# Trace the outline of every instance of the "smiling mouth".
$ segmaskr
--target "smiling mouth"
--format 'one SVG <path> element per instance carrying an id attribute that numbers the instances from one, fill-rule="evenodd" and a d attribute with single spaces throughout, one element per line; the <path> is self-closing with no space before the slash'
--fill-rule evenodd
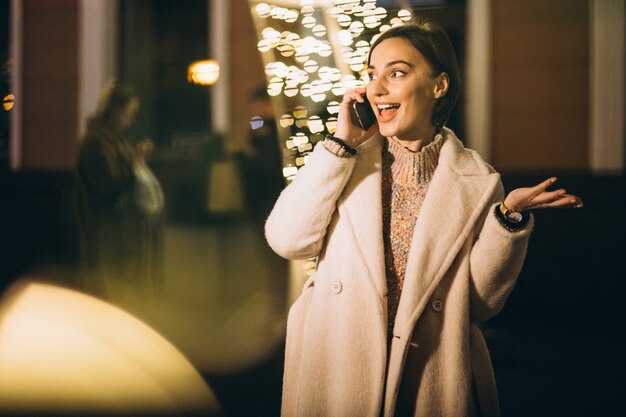
<path id="1" fill-rule="evenodd" d="M 377 106 L 379 118 L 379 121 L 384 122 L 391 120 L 395 115 L 401 104 L 378 104 Z"/>

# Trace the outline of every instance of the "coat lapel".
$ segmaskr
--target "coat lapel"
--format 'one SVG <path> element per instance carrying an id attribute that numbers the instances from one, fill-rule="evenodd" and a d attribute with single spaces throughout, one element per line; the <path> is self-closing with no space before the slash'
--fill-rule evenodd
<path id="1" fill-rule="evenodd" d="M 465 150 L 462 145 L 451 132 L 446 130 L 446 140 L 442 147 L 439 162 L 417 220 L 412 240 L 406 271 L 406 278 L 396 318 L 394 334 L 406 341 L 410 335 L 418 318 L 439 282 L 464 244 L 476 221 L 490 203 L 493 192 L 499 181 L 499 175 L 491 171 L 486 164 L 477 162 L 473 154 Z"/>
<path id="2" fill-rule="evenodd" d="M 382 298 L 387 292 L 385 276 L 384 259 L 384 249 L 382 237 L 381 173 L 383 138 L 377 135 L 366 142 L 358 149 L 357 161 L 354 170 L 342 196 L 338 207 L 340 216 L 345 216 L 352 230 L 354 249 L 368 269 L 372 283 Z"/>

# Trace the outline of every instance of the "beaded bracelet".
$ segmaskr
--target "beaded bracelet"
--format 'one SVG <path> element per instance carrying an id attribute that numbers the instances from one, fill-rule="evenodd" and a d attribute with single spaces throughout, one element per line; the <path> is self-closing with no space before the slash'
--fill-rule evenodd
<path id="1" fill-rule="evenodd" d="M 353 148 L 348 145 L 342 140 L 331 135 L 327 135 L 324 141 L 324 145 L 329 151 L 337 156 L 342 157 L 348 157 L 356 155 L 357 151 Z"/>

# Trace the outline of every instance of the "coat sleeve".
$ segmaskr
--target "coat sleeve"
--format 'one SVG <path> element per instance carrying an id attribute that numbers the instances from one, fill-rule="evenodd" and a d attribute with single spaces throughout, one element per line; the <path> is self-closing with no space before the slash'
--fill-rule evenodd
<path id="1" fill-rule="evenodd" d="M 504 198 L 502 186 L 500 185 L 492 200 L 479 233 L 471 252 L 470 263 L 471 273 L 470 308 L 471 320 L 475 322 L 485 321 L 496 315 L 501 309 L 514 286 L 522 267 L 526 254 L 528 242 L 534 223 L 532 214 L 525 226 L 518 231 L 512 232 L 501 225 L 495 214 L 496 207 Z"/>
<path id="2" fill-rule="evenodd" d="M 306 166 L 300 169 L 293 182 L 283 190 L 265 224 L 265 234 L 269 245 L 279 255 L 288 259 L 304 259 L 317 256 L 321 250 L 327 230 L 335 210 L 337 201 L 343 190 L 353 170 L 356 158 L 344 158 L 333 155 L 320 142 L 312 153 Z"/>

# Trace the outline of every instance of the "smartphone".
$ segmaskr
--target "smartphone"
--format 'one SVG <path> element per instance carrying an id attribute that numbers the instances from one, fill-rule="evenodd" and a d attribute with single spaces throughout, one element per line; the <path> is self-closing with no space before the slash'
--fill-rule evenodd
<path id="1" fill-rule="evenodd" d="M 376 116 L 368 100 L 366 95 L 363 95 L 364 102 L 363 103 L 356 101 L 352 104 L 359 123 L 362 129 L 365 130 L 369 129 L 376 121 Z"/>

